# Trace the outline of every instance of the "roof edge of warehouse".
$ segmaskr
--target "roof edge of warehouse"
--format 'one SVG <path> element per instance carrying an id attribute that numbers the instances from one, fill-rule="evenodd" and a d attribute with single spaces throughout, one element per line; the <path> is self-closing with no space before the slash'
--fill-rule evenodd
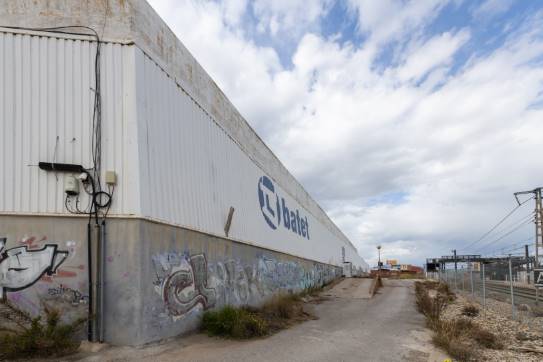
<path id="1" fill-rule="evenodd" d="M 334 233 L 357 250 L 350 240 L 332 221 L 316 201 L 310 196 L 302 185 L 290 173 L 274 153 L 253 129 L 214 81 L 146 0 L 89 0 L 85 2 L 58 0 L 4 0 L 4 5 L 0 10 L 0 27 L 45 28 L 63 26 L 85 26 L 95 29 L 103 40 L 124 43 L 134 43 L 154 60 L 168 74 L 177 82 L 187 89 L 191 94 L 240 146 L 255 161 L 286 191 Z M 250 147 L 255 138 L 262 148 Z M 274 166 L 280 171 L 273 174 L 269 171 Z M 299 186 L 299 190 L 288 185 L 293 183 Z M 300 195 L 297 191 L 302 191 L 304 195 Z"/>

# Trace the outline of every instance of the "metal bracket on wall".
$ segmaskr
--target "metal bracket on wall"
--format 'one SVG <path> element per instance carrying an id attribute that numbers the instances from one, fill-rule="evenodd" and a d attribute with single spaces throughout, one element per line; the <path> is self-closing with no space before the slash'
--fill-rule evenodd
<path id="1" fill-rule="evenodd" d="M 233 214 L 235 210 L 233 207 L 230 207 L 226 223 L 224 229 L 226 237 L 228 237 L 230 229 L 233 216 Z"/>

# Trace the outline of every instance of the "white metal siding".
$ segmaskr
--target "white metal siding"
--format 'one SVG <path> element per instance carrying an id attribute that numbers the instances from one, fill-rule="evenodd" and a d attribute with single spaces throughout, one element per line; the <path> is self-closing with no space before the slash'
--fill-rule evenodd
<path id="1" fill-rule="evenodd" d="M 114 170 L 119 176 L 111 214 L 144 216 L 218 235 L 224 235 L 224 227 L 230 206 L 236 208 L 229 237 L 263 247 L 327 263 L 341 264 L 341 247 L 345 245 L 347 261 L 352 261 L 355 266 L 366 266 L 353 247 L 317 207 L 305 208 L 301 205 L 316 205 L 296 183 L 295 194 L 289 194 L 276 182 L 278 190 L 292 208 L 300 209 L 309 219 L 311 239 L 306 239 L 284 228 L 273 230 L 265 223 L 259 206 L 257 184 L 260 177 L 266 175 L 275 180 L 274 170 L 264 172 L 261 165 L 249 156 L 247 150 L 263 148 L 261 141 L 254 136 L 254 144 L 240 145 L 216 123 L 214 119 L 153 61 L 135 46 L 106 43 L 102 47 L 101 67 L 103 132 L 102 137 L 102 171 Z M 64 204 L 63 175 L 42 171 L 37 166 L 40 161 L 82 164 L 85 168 L 91 167 L 90 144 L 93 100 L 95 43 L 89 40 L 6 32 L 0 32 L 0 171 L 0 213 L 48 213 L 67 214 Z M 219 103 L 217 107 L 230 105 Z M 86 205 L 84 197 L 81 204 Z"/>
<path id="2" fill-rule="evenodd" d="M 82 164 L 85 168 L 91 167 L 90 142 L 94 94 L 94 60 L 97 43 L 85 40 L 74 40 L 25 34 L 0 33 L 0 169 L 2 173 L 0 180 L 0 212 L 27 213 L 67 213 L 64 205 L 63 174 L 46 173 L 37 167 L 39 161 Z M 135 154 L 136 145 L 124 142 L 128 135 L 135 132 L 133 96 L 134 82 L 134 48 L 110 43 L 102 45 L 101 77 L 102 81 L 103 123 L 103 143 L 102 170 L 116 170 L 120 184 L 115 195 L 115 202 L 112 208 L 112 213 L 133 213 L 138 209 L 137 199 L 133 198 L 133 191 L 137 189 L 137 183 L 133 182 L 136 171 L 133 164 L 126 163 L 128 154 Z M 81 203 L 86 206 L 86 199 Z"/>
<path id="3" fill-rule="evenodd" d="M 259 178 L 265 174 L 227 133 L 217 125 L 211 117 L 151 59 L 138 49 L 136 53 L 137 102 L 138 112 L 142 213 L 146 216 L 224 236 L 224 228 L 230 206 L 235 208 L 230 237 L 252 243 L 260 246 L 327 263 L 342 265 L 341 248 L 345 246 L 347 256 L 355 266 L 366 266 L 349 243 L 339 238 L 275 183 L 279 194 L 286 199 L 291 208 L 296 208 L 308 216 L 310 228 L 310 240 L 282 227 L 272 230 L 266 223 L 261 212 L 257 192 Z"/>

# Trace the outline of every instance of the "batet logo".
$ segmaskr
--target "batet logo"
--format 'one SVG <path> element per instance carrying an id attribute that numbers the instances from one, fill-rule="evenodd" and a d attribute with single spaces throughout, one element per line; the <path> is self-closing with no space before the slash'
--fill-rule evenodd
<path id="1" fill-rule="evenodd" d="M 300 216 L 300 210 L 289 209 L 289 208 L 284 199 L 277 194 L 275 187 L 271 179 L 266 176 L 262 176 L 258 182 L 258 196 L 261 210 L 266 222 L 272 229 L 276 230 L 281 224 L 287 229 L 305 238 L 310 239 L 309 230 L 309 226 L 307 216 Z"/>

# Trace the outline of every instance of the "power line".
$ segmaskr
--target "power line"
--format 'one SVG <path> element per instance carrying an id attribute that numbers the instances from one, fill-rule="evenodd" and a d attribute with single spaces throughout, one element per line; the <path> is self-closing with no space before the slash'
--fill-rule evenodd
<path id="1" fill-rule="evenodd" d="M 534 237 L 533 236 L 529 238 L 528 238 L 517 243 L 511 245 L 512 248 L 513 246 L 513 249 L 507 249 L 510 250 L 517 250 L 521 248 L 523 248 L 529 243 L 532 241 L 533 241 Z M 503 248 L 496 248 L 486 254 L 491 254 L 493 255 L 500 251 L 504 252 L 505 247 L 501 247 Z M 533 247 L 533 245 L 529 244 L 528 245 L 528 247 Z"/>
<path id="2" fill-rule="evenodd" d="M 530 248 L 534 246 L 530 244 L 525 244 L 528 242 L 532 240 L 533 240 L 533 236 L 531 239 L 528 239 L 525 241 L 521 243 L 525 243 L 521 245 L 517 244 L 514 245 L 520 245 L 515 247 L 507 249 L 503 248 L 499 249 L 496 249 L 491 252 L 490 252 L 487 254 L 494 255 L 498 255 L 498 253 L 502 253 L 499 255 L 504 255 L 516 250 L 523 249 L 527 246 Z"/>
<path id="3" fill-rule="evenodd" d="M 504 234 L 498 238 L 488 243 L 484 246 L 481 248 L 477 249 L 477 251 L 480 251 L 497 242 L 521 228 L 523 226 L 529 223 L 534 221 L 534 219 L 532 215 L 529 215 L 530 218 L 524 221 L 505 234 Z"/>
<path id="4" fill-rule="evenodd" d="M 462 249 L 462 250 L 466 250 L 470 248 L 477 243 L 481 241 L 485 238 L 492 232 L 508 218 L 516 211 L 530 200 L 534 198 L 535 197 L 532 197 L 520 203 L 507 214 L 495 225 L 488 231 L 481 236 L 481 237 Z"/>
<path id="5" fill-rule="evenodd" d="M 510 230 L 511 227 L 514 227 L 518 225 L 535 214 L 535 211 L 531 211 L 530 213 L 526 214 L 500 229 L 499 230 L 495 230 L 495 234 L 499 235 Z"/>

